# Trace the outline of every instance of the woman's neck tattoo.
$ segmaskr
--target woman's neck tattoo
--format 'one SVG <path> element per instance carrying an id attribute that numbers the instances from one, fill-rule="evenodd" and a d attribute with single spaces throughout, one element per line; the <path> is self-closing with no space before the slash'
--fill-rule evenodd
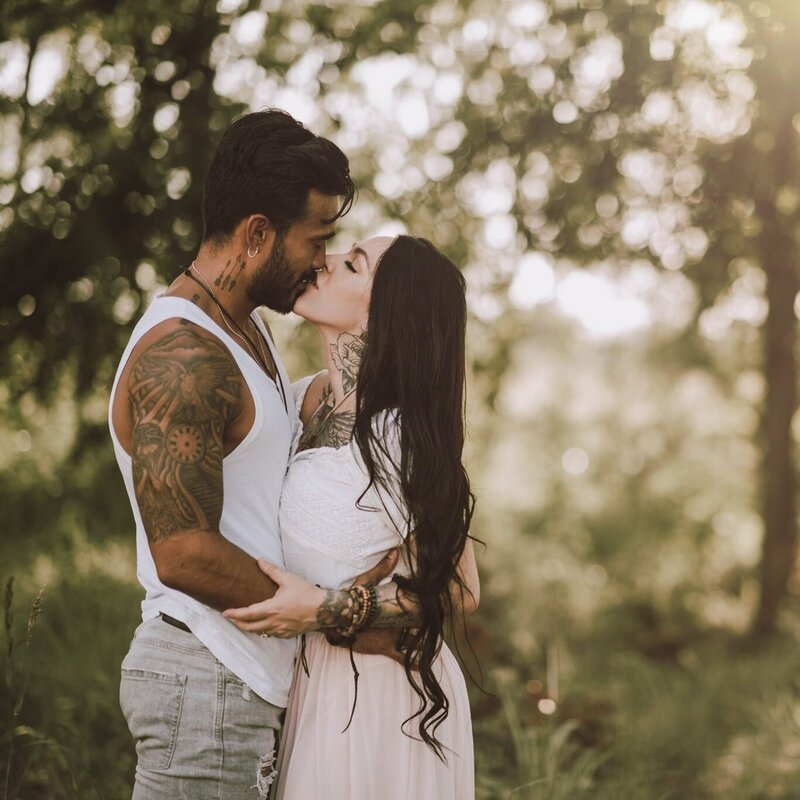
<path id="1" fill-rule="evenodd" d="M 343 333 L 339 335 L 335 343 L 330 345 L 330 352 L 332 360 L 341 377 L 342 385 L 345 394 L 353 390 L 356 385 L 358 372 L 366 345 L 366 332 L 358 336 L 348 333 Z"/>
<path id="2" fill-rule="evenodd" d="M 351 441 L 355 419 L 355 411 L 346 396 L 355 389 L 360 364 L 366 344 L 366 333 L 358 336 L 343 332 L 330 347 L 331 358 L 340 375 L 345 397 L 339 401 L 342 405 L 338 406 L 330 385 L 324 390 L 318 407 L 306 425 L 300 440 L 298 449 L 303 450 L 315 447 L 342 447 Z"/>

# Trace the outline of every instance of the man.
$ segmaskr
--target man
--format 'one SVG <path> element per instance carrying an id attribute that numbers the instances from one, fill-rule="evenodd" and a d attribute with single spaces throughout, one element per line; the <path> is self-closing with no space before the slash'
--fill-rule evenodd
<path id="1" fill-rule="evenodd" d="M 286 113 L 273 110 L 241 116 L 226 132 L 214 156 L 203 191 L 204 236 L 197 258 L 149 308 L 135 329 L 120 364 L 111 397 L 110 424 L 116 455 L 130 498 L 137 529 L 137 574 L 146 592 L 142 620 L 122 666 L 121 704 L 138 751 L 134 800 L 266 797 L 273 774 L 274 745 L 291 680 L 296 642 L 244 633 L 219 612 L 270 598 L 277 587 L 258 567 L 257 557 L 283 565 L 277 518 L 280 493 L 298 422 L 286 374 L 265 327 L 253 310 L 262 304 L 282 314 L 289 311 L 313 274 L 325 266 L 326 242 L 334 235 L 336 220 L 349 210 L 354 194 L 347 158 L 332 142 L 314 135 Z M 391 558 L 361 580 L 377 580 L 392 570 Z M 369 652 L 383 652 L 381 643 Z"/>

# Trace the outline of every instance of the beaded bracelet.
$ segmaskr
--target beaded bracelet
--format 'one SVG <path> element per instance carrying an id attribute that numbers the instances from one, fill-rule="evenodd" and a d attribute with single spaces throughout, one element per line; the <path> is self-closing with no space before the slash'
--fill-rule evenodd
<path id="1" fill-rule="evenodd" d="M 354 609 L 350 624 L 342 633 L 347 637 L 352 637 L 356 632 L 362 628 L 368 611 L 369 593 L 366 587 L 358 585 L 350 588 L 348 592 L 353 604 Z"/>
<path id="2" fill-rule="evenodd" d="M 371 612 L 372 604 L 370 593 L 368 587 L 364 586 L 358 586 L 357 588 L 361 597 L 361 613 L 355 627 L 355 632 L 359 631 L 366 627 L 366 621 Z"/>
<path id="3" fill-rule="evenodd" d="M 370 583 L 367 587 L 369 594 L 369 599 L 370 605 L 363 627 L 366 628 L 370 627 L 378 616 L 378 599 L 377 590 L 375 586 Z"/>

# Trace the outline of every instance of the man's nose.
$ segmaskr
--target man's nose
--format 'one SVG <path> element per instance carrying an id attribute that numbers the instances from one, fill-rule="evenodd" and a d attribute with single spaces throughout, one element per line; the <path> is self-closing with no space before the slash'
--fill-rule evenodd
<path id="1" fill-rule="evenodd" d="M 328 258 L 325 251 L 323 247 L 317 254 L 312 262 L 312 267 L 317 270 L 326 269 L 327 259 Z"/>

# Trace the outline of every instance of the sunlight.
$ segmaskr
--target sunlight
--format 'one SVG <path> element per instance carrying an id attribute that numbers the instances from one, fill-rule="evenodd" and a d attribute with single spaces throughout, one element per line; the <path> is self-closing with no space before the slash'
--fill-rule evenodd
<path id="1" fill-rule="evenodd" d="M 61 35 L 47 37 L 35 52 L 31 66 L 27 98 L 28 102 L 32 105 L 36 105 L 50 97 L 68 69 L 70 47 L 67 38 Z"/>
<path id="2" fill-rule="evenodd" d="M 516 307 L 523 310 L 532 308 L 538 304 L 549 302 L 555 295 L 555 273 L 550 261 L 546 256 L 538 253 L 529 253 L 522 258 L 509 288 L 509 300 Z"/>
<path id="3" fill-rule="evenodd" d="M 0 43 L 0 95 L 12 98 L 18 98 L 25 92 L 25 75 L 28 58 L 28 46 L 23 42 L 16 40 L 11 40 Z"/>
<path id="4" fill-rule="evenodd" d="M 245 48 L 249 48 L 256 47 L 260 49 L 266 29 L 267 23 L 267 14 L 262 11 L 251 11 L 234 20 L 230 27 L 231 36 L 241 45 Z"/>
<path id="5" fill-rule="evenodd" d="M 579 476 L 586 472 L 590 464 L 590 459 L 586 451 L 581 448 L 570 448 L 564 452 L 561 459 L 561 463 L 564 471 L 573 476 Z"/>
<path id="6" fill-rule="evenodd" d="M 560 281 L 556 293 L 559 306 L 566 315 L 576 319 L 592 334 L 599 337 L 613 337 L 646 327 L 651 322 L 651 314 L 647 304 L 622 287 L 607 279 L 587 272 L 576 270 Z"/>

